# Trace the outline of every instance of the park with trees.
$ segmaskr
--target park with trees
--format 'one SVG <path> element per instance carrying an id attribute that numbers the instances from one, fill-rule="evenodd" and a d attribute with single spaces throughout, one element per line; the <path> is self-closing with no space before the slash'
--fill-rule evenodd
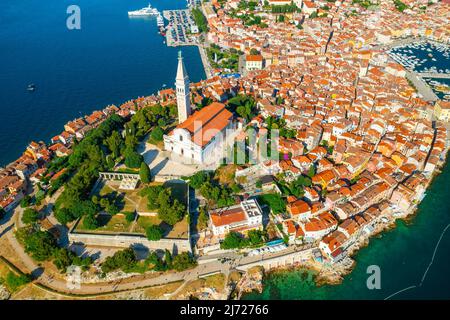
<path id="1" fill-rule="evenodd" d="M 100 171 L 111 171 L 120 163 L 133 170 L 137 170 L 143 183 L 149 183 L 151 179 L 150 170 L 144 161 L 142 155 L 136 151 L 138 145 L 149 133 L 152 140 L 161 141 L 164 130 L 161 126 L 165 127 L 173 122 L 176 115 L 176 106 L 171 105 L 164 107 L 157 105 L 145 107 L 137 111 L 128 122 L 124 119 L 117 115 L 112 115 L 96 128 L 89 131 L 85 138 L 74 145 L 72 154 L 61 163 L 56 162 L 51 164 L 58 169 L 66 168 L 72 173 L 67 182 L 63 183 L 65 189 L 55 203 L 55 216 L 61 224 L 66 224 L 85 216 L 83 223 L 86 228 L 92 230 L 98 227 L 96 216 L 102 210 L 112 215 L 118 214 L 123 208 L 124 204 L 119 195 L 112 193 L 99 199 L 97 195 L 92 196 L 91 191 Z"/>
<path id="2" fill-rule="evenodd" d="M 101 265 L 101 269 L 104 273 L 108 273 L 119 270 L 126 273 L 142 273 L 153 270 L 156 271 L 165 271 L 174 270 L 180 272 L 195 267 L 197 263 L 191 254 L 187 252 L 179 253 L 175 255 L 167 250 L 163 250 L 151 251 L 145 259 L 139 260 L 133 248 L 131 247 L 118 251 L 112 256 L 108 257 Z"/>

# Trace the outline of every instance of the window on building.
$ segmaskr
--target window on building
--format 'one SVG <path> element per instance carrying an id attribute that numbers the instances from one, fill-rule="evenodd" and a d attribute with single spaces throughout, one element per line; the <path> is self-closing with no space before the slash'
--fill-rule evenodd
<path id="1" fill-rule="evenodd" d="M 183 136 L 181 134 L 179 137 L 179 141 L 183 141 Z"/>

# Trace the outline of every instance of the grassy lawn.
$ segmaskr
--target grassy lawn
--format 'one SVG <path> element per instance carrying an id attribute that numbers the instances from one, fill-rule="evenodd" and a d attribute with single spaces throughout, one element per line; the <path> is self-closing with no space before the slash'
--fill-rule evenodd
<path id="1" fill-rule="evenodd" d="M 188 237 L 188 227 L 187 216 L 185 216 L 184 219 L 174 225 L 173 227 L 165 237 L 170 238 L 176 238 L 187 239 Z"/>
<path id="2" fill-rule="evenodd" d="M 152 217 L 148 216 L 140 216 L 137 221 L 137 223 L 134 228 L 133 232 L 138 233 L 145 233 L 146 228 L 152 225 L 160 225 L 162 221 L 156 216 Z"/>
<path id="3" fill-rule="evenodd" d="M 133 231 L 135 233 L 145 233 L 146 228 L 152 225 L 160 225 L 163 230 L 164 236 L 166 238 L 175 238 L 188 239 L 188 227 L 187 216 L 182 220 L 174 225 L 173 227 L 167 224 L 160 220 L 157 216 L 153 217 L 144 216 L 140 216 L 138 219 Z"/>
<path id="4" fill-rule="evenodd" d="M 146 197 L 141 197 L 139 194 L 143 187 L 141 186 L 134 190 L 118 190 L 119 184 L 118 182 L 106 182 L 96 194 L 97 195 L 102 197 L 107 195 L 113 192 L 124 195 L 124 206 L 121 212 L 128 212 L 133 211 L 148 212 L 147 205 L 147 201 L 148 201 Z"/>
<path id="5" fill-rule="evenodd" d="M 137 203 L 136 210 L 136 211 L 141 212 L 152 212 L 156 210 L 149 210 L 147 204 L 148 206 L 148 201 L 147 197 L 140 197 L 140 198 Z"/>
<path id="6" fill-rule="evenodd" d="M 17 287 L 11 287 L 7 284 L 6 280 L 9 273 L 11 273 L 18 276 L 15 272 L 11 271 L 10 267 L 4 262 L 0 260 L 0 284 L 3 284 L 7 289 L 10 293 L 12 295 L 17 292 L 18 292 L 26 286 L 30 285 L 29 284 L 21 285 Z"/>
<path id="7" fill-rule="evenodd" d="M 119 214 L 112 216 L 106 214 L 102 214 L 97 216 L 97 220 L 100 226 L 94 230 L 90 230 L 86 229 L 83 225 L 83 220 L 81 220 L 76 229 L 78 231 L 102 232 L 131 232 L 131 226 L 132 222 L 127 221 L 124 215 Z"/>
<path id="8" fill-rule="evenodd" d="M 8 266 L 4 262 L 0 260 L 0 278 L 5 279 L 6 279 L 6 277 L 10 270 Z"/>
<path id="9" fill-rule="evenodd" d="M 101 188 L 97 194 L 100 196 L 106 196 L 106 195 L 111 193 L 115 190 L 109 186 L 109 185 L 105 183 L 102 188 Z"/>

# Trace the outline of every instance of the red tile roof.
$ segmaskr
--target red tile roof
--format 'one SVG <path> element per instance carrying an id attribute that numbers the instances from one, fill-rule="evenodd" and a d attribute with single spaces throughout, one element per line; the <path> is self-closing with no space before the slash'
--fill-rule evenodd
<path id="1" fill-rule="evenodd" d="M 190 116 L 187 120 L 177 126 L 177 128 L 181 128 L 189 131 L 193 142 L 203 147 L 207 145 L 216 134 L 226 128 L 233 116 L 231 112 L 226 109 L 224 104 L 216 102 L 213 103 Z"/>

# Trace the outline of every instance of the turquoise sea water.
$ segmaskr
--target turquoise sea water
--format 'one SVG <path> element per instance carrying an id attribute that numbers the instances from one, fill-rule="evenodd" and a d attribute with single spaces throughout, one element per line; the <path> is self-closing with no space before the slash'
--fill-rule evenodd
<path id="1" fill-rule="evenodd" d="M 0 165 L 4 165 L 18 156 L 30 140 L 48 139 L 61 131 L 64 123 L 78 116 L 114 103 L 118 104 L 128 99 L 153 93 L 164 84 L 171 86 L 175 77 L 177 48 L 168 48 L 162 42 L 162 37 L 157 34 L 156 22 L 152 19 L 129 19 L 126 12 L 147 6 L 146 0 L 78 0 L 74 2 L 63 0 L 1 0 L 0 8 Z M 361 250 L 356 256 L 357 264 L 341 285 L 316 287 L 311 276 L 300 272 L 288 272 L 271 276 L 266 279 L 264 292 L 260 295 L 252 293 L 245 298 L 271 299 L 382 299 L 402 289 L 419 284 L 431 260 L 441 233 L 450 222 L 450 173 L 448 163 L 443 173 L 437 177 L 420 207 L 418 214 L 410 223 L 398 222 L 397 228 L 377 238 L 372 239 L 368 247 Z M 421 287 L 406 291 L 394 297 L 403 299 L 426 298 L 450 298 L 450 281 L 449 270 L 450 231 L 443 236 L 432 264 Z M 195 82 L 205 77 L 197 47 L 183 47 L 189 77 Z M 66 7 L 74 3 L 80 5 L 82 17 L 82 31 L 67 31 L 66 26 Z M 366 267 L 375 264 L 381 267 L 381 290 L 368 290 L 366 286 Z M 151 4 L 160 9 L 181 8 L 185 6 L 184 0 L 152 0 Z M 30 83 L 36 83 L 37 91 L 29 94 L 25 88 Z"/>
<path id="2" fill-rule="evenodd" d="M 178 48 L 170 48 L 163 44 L 163 37 L 157 33 L 156 18 L 128 18 L 127 11 L 140 9 L 148 5 L 148 0 L 43 0 L 1 0 L 0 5 L 0 167 L 17 158 L 31 140 L 42 140 L 46 141 L 63 130 L 63 125 L 68 121 L 104 107 L 109 104 L 119 104 L 129 99 L 154 93 L 164 85 L 173 86 L 176 73 Z M 188 74 L 193 82 L 206 78 L 197 47 L 182 47 Z M 70 30 L 66 28 L 67 6 L 77 4 L 81 10 L 81 30 Z M 167 9 L 183 8 L 187 5 L 185 0 L 152 0 L 151 4 L 160 10 Z M 34 93 L 27 92 L 26 87 L 32 82 L 38 87 Z"/>

